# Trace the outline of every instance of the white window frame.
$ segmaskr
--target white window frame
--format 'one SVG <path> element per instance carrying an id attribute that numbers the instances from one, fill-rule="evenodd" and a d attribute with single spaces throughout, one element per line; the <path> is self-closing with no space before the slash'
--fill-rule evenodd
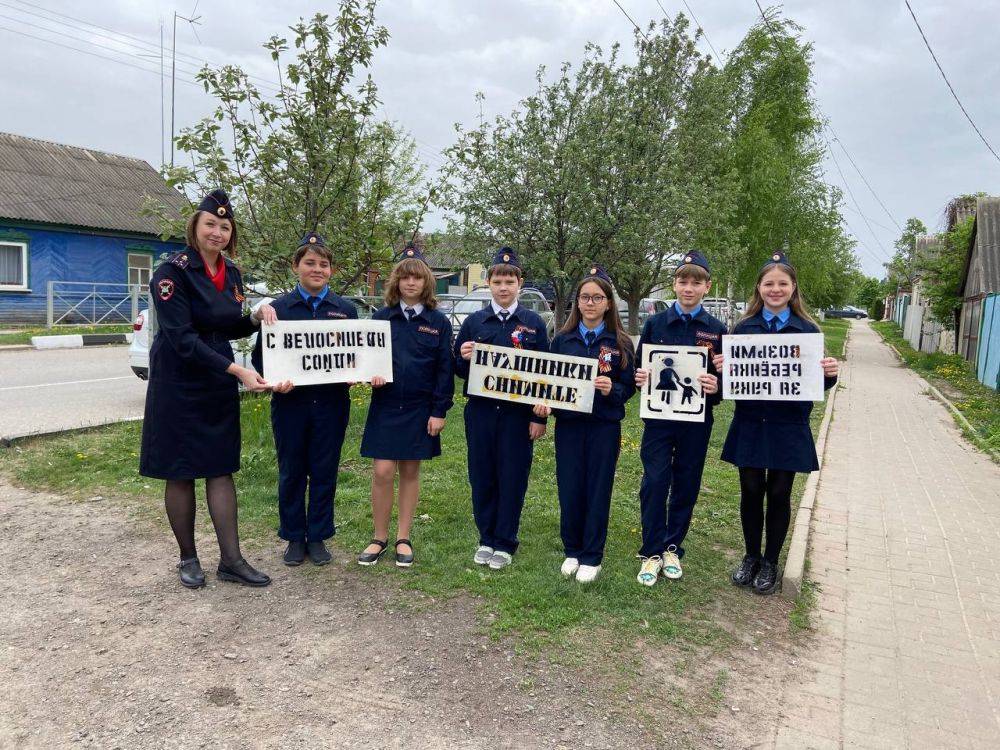
<path id="1" fill-rule="evenodd" d="M 153 255 L 145 251 L 131 250 L 126 250 L 126 283 L 132 285 L 130 270 L 147 271 L 150 279 L 153 271 Z M 149 264 L 148 268 L 136 266 L 133 266 L 131 262 L 132 257 L 142 257 L 148 260 Z M 144 287 L 148 285 L 149 278 L 145 284 L 139 283 L 140 286 Z"/>
<path id="2" fill-rule="evenodd" d="M 21 251 L 21 274 L 24 283 L 20 285 L 14 284 L 6 284 L 0 283 L 0 291 L 30 291 L 28 283 L 28 243 L 17 241 L 12 241 L 0 239 L 0 245 L 20 247 Z"/>

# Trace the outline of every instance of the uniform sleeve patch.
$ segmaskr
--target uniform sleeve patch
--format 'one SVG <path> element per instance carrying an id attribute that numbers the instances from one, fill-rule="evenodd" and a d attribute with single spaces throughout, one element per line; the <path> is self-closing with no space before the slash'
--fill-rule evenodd
<path id="1" fill-rule="evenodd" d="M 159 281 L 157 287 L 157 293 L 162 301 L 168 301 L 173 295 L 175 291 L 175 285 L 173 280 L 169 279 L 164 279 Z"/>
<path id="2" fill-rule="evenodd" d="M 439 335 L 441 330 L 424 325 L 420 325 L 418 328 L 418 332 L 428 333 L 430 334 Z"/>

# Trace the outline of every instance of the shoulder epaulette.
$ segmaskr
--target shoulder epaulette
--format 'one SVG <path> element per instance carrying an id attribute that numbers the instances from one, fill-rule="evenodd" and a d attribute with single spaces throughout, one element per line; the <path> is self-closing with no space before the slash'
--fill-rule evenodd
<path id="1" fill-rule="evenodd" d="M 174 265 L 182 269 L 186 269 L 190 262 L 187 251 L 183 251 L 174 256 L 169 262 Z"/>

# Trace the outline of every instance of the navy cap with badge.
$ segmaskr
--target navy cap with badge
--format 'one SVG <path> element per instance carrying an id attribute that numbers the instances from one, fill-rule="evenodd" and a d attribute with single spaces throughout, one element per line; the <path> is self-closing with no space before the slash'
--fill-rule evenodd
<path id="1" fill-rule="evenodd" d="M 761 273 L 770 266 L 775 265 L 783 265 L 791 267 L 791 265 L 785 253 L 781 250 L 776 250 L 761 267 Z"/>
<path id="2" fill-rule="evenodd" d="M 508 265 L 523 271 L 523 269 L 516 253 L 511 247 L 503 246 L 495 254 L 491 266 L 502 265 Z"/>
<path id="3" fill-rule="evenodd" d="M 700 252 L 696 250 L 692 250 L 681 257 L 676 270 L 680 270 L 684 265 L 694 265 L 703 269 L 707 274 L 711 275 L 710 268 L 706 257 Z"/>
<path id="4" fill-rule="evenodd" d="M 309 247 L 316 247 L 327 248 L 324 238 L 317 232 L 312 231 L 304 234 L 299 243 L 298 248 Z"/>
<path id="5" fill-rule="evenodd" d="M 595 264 L 589 268 L 583 282 L 590 278 L 595 278 L 600 279 L 606 282 L 610 285 L 612 285 L 612 280 L 604 268 Z"/>
<path id="6" fill-rule="evenodd" d="M 409 241 L 400 254 L 399 260 L 414 259 L 422 262 L 430 268 L 429 264 L 425 256 L 420 248 Z"/>
<path id="7" fill-rule="evenodd" d="M 221 218 L 225 218 L 231 220 L 235 220 L 231 203 L 228 195 L 224 190 L 216 189 L 204 197 L 197 209 Z"/>

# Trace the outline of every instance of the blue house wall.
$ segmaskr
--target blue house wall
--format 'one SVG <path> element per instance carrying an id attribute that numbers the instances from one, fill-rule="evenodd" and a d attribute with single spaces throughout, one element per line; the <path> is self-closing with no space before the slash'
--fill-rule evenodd
<path id="1" fill-rule="evenodd" d="M 128 284 L 128 255 L 144 253 L 152 256 L 154 264 L 159 254 L 175 252 L 185 246 L 183 242 L 161 242 L 158 237 L 122 234 L 66 227 L 44 227 L 0 221 L 0 242 L 22 242 L 28 245 L 28 291 L 0 291 L 0 324 L 46 323 L 48 281 L 66 281 Z"/>

